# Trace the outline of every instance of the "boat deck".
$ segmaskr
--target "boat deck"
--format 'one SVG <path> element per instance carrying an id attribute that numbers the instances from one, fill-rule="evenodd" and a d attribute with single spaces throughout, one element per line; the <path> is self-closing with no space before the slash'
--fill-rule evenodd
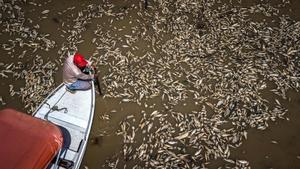
<path id="1" fill-rule="evenodd" d="M 64 136 L 64 142 L 62 152 L 60 158 L 72 161 L 77 161 L 82 158 L 83 155 L 81 149 L 85 149 L 92 119 L 93 119 L 93 112 L 91 116 L 91 111 L 94 111 L 94 95 L 93 90 L 81 91 L 76 91 L 75 93 L 71 93 L 66 90 L 64 85 L 63 85 L 54 92 L 51 97 L 51 94 L 46 101 L 42 104 L 36 113 L 35 117 L 47 120 L 59 126 Z M 51 169 L 57 167 L 52 165 Z M 79 166 L 74 166 L 74 168 L 79 168 Z"/>

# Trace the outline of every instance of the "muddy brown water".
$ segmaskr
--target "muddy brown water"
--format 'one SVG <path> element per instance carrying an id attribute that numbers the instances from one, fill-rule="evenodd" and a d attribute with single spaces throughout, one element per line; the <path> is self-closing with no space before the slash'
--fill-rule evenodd
<path id="1" fill-rule="evenodd" d="M 248 139 L 243 141 L 242 145 L 238 148 L 231 151 L 231 158 L 249 160 L 251 168 L 258 169 L 274 168 L 275 169 L 295 169 L 300 168 L 300 93 L 293 91 L 289 91 L 288 95 L 290 99 L 281 101 L 288 109 L 288 113 L 285 115 L 286 119 L 271 122 L 269 127 L 264 131 L 253 129 L 248 129 Z M 122 119 L 129 115 L 140 116 L 140 111 L 152 111 L 133 103 L 122 103 L 121 99 L 107 98 L 96 96 L 96 107 L 93 125 L 88 146 L 81 167 L 83 169 L 95 169 L 102 168 L 107 160 L 112 157 L 122 149 L 122 137 L 114 135 Z M 72 23 L 69 15 L 75 14 L 88 5 L 94 3 L 94 4 L 101 3 L 100 1 L 80 1 L 65 0 L 61 1 L 32 1 L 43 5 L 39 7 L 32 5 L 25 5 L 25 15 L 33 20 L 33 22 L 40 25 L 40 31 L 51 35 L 51 39 L 55 40 L 56 44 L 55 48 L 49 52 L 43 51 L 37 52 L 46 60 L 55 60 L 56 56 L 61 44 L 65 42 L 65 38 L 61 36 L 61 30 L 68 29 L 60 24 L 62 21 Z M 78 45 L 78 49 L 84 56 L 91 56 L 96 47 L 91 42 L 94 36 L 94 31 L 98 23 L 102 24 L 108 31 L 112 31 L 109 22 L 110 17 L 103 17 L 99 19 L 94 19 L 89 23 L 86 31 L 82 33 L 83 38 L 85 42 Z M 25 112 L 24 106 L 21 101 L 17 96 L 11 97 L 8 92 L 9 88 L 8 85 L 13 83 L 17 88 L 25 83 L 21 80 L 11 79 L 2 79 L 0 85 L 0 94 L 7 104 L 0 106 L 0 108 L 8 107 L 12 107 Z M 116 36 L 122 36 L 129 33 L 130 29 L 125 29 L 130 26 L 128 20 L 134 20 L 137 14 L 135 10 L 131 10 L 129 14 L 130 18 L 114 23 L 113 27 L 124 28 L 122 32 L 115 31 Z M 300 20 L 300 1 L 293 0 L 288 9 L 281 10 L 286 14 L 298 21 Z M 202 108 L 193 104 L 189 105 L 194 100 L 187 100 L 186 104 L 176 105 L 175 110 L 185 112 Z M 123 8 L 131 5 L 134 2 L 117 0 L 113 2 L 116 6 L 115 8 Z M 225 167 L 222 161 L 217 159 L 209 164 L 209 168 Z M 142 41 L 138 43 L 141 49 L 135 53 L 138 55 L 143 55 L 148 45 Z M 160 99 L 152 99 L 150 103 L 154 104 L 154 109 L 159 109 L 163 107 Z M 54 76 L 56 86 L 61 83 L 61 67 Z M 2 55 L 1 62 L 9 63 L 20 61 L 15 58 L 8 58 Z M 51 11 L 46 19 L 41 19 L 39 15 L 45 8 Z M 56 13 L 73 6 L 77 8 L 70 10 L 67 14 L 62 16 Z M 99 67 L 100 71 L 100 77 L 108 71 L 103 67 Z M 245 6 L 261 2 L 259 1 L 246 1 Z M 4 43 L 8 37 L 1 35 L 0 43 Z M 108 116 L 109 120 L 103 119 L 104 115 Z M 5 53 L 4 49 L 0 49 L 1 53 Z M 258 15 L 256 19 L 262 19 Z M 266 94 L 266 97 L 273 97 Z M 103 92 L 105 92 L 105 88 L 102 88 Z M 131 24 L 139 24 L 134 22 Z M 151 5 L 151 0 L 148 4 Z"/>

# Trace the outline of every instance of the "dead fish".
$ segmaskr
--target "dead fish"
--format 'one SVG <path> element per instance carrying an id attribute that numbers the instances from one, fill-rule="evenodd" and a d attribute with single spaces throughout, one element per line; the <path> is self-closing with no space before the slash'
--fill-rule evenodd
<path id="1" fill-rule="evenodd" d="M 189 132 L 190 131 L 186 132 L 174 138 L 180 140 L 181 140 L 189 136 Z"/>
<path id="2" fill-rule="evenodd" d="M 46 14 L 50 12 L 50 10 L 45 10 L 40 13 L 45 14 Z"/>

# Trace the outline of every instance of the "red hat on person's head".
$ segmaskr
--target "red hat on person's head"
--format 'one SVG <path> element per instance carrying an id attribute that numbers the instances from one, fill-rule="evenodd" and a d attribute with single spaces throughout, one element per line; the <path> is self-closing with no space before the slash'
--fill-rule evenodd
<path id="1" fill-rule="evenodd" d="M 84 68 L 88 63 L 81 54 L 77 53 L 75 53 L 74 58 L 73 60 L 75 65 L 76 65 L 80 68 Z"/>

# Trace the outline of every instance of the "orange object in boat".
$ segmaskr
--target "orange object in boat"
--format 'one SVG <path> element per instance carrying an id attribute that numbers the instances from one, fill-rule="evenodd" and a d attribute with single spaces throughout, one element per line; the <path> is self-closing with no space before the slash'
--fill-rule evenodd
<path id="1" fill-rule="evenodd" d="M 53 124 L 44 120 L 39 119 L 12 109 L 5 109 L 0 111 L 0 167 L 4 169 L 45 169 L 61 148 L 63 143 L 63 137 L 61 132 L 59 128 Z"/>

